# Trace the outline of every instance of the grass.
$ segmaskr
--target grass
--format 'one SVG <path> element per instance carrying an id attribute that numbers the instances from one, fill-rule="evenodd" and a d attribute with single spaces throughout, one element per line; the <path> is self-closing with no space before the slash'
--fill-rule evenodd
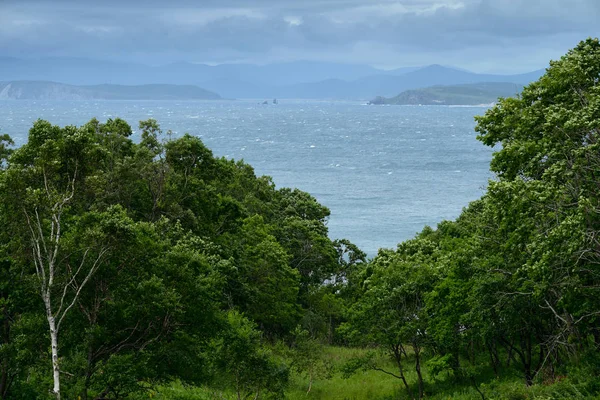
<path id="1" fill-rule="evenodd" d="M 286 392 L 286 399 L 295 400 L 374 400 L 410 399 L 399 379 L 374 370 L 359 371 L 348 379 L 343 378 L 340 368 L 353 358 L 364 356 L 370 350 L 327 346 L 322 356 L 332 364 L 334 373 L 328 378 L 314 380 L 311 391 L 307 393 L 309 382 L 308 377 L 292 372 Z M 591 376 L 583 378 L 583 383 L 568 379 L 552 383 L 541 383 L 528 388 L 524 384 L 518 370 L 509 368 L 502 371 L 501 378 L 496 378 L 492 370 L 481 370 L 477 377 L 477 383 L 486 400 L 527 400 L 600 399 L 600 396 L 587 394 L 586 388 L 600 381 L 597 377 Z M 425 364 L 423 371 L 427 400 L 481 400 L 482 398 L 469 381 L 459 381 L 450 375 L 443 373 L 436 377 L 430 376 Z M 237 400 L 234 391 L 220 391 L 215 389 L 186 387 L 177 381 L 170 385 L 159 388 L 150 398 L 158 400 Z M 415 392 L 417 379 L 412 360 L 408 359 L 405 372 L 408 381 Z M 375 359 L 377 366 L 396 373 L 394 364 L 382 354 L 378 354 Z M 149 399 L 148 395 L 136 399 Z"/>
<path id="2" fill-rule="evenodd" d="M 306 393 L 309 383 L 308 378 L 296 374 L 292 374 L 289 387 L 286 393 L 287 398 L 292 400 L 321 399 L 341 400 L 380 399 L 394 399 L 399 397 L 400 383 L 396 378 L 377 371 L 359 371 L 349 379 L 344 379 L 339 371 L 335 372 L 331 378 L 315 380 L 310 393 Z M 325 348 L 324 357 L 332 363 L 335 371 L 351 359 L 365 355 L 366 351 L 362 349 L 355 349 L 329 346 Z M 393 364 L 381 356 L 377 361 L 380 366 L 393 371 Z"/>

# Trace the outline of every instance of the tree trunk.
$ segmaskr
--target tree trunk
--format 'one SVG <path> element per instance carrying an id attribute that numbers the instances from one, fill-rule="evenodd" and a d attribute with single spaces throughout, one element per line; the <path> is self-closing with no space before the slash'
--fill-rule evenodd
<path id="1" fill-rule="evenodd" d="M 510 343 L 507 341 L 505 341 L 505 346 L 507 350 L 507 354 L 506 365 L 507 369 L 511 364 L 511 360 L 513 360 L 514 362 L 513 349 L 512 343 Z"/>
<path id="2" fill-rule="evenodd" d="M 91 345 L 88 345 L 88 350 L 86 370 L 85 380 L 84 384 L 84 388 L 81 394 L 81 396 L 82 400 L 88 400 L 88 393 L 92 375 L 93 371 L 93 350 Z"/>
<path id="3" fill-rule="evenodd" d="M 499 376 L 498 369 L 499 360 L 497 358 L 497 353 L 495 353 L 493 345 L 489 344 L 487 344 L 489 354 L 491 362 L 492 367 L 496 378 L 500 377 Z"/>
<path id="4" fill-rule="evenodd" d="M 525 382 L 527 387 L 531 387 L 533 384 L 533 378 L 530 365 L 525 365 L 524 368 Z"/>
<path id="5" fill-rule="evenodd" d="M 524 355 L 524 372 L 526 384 L 529 387 L 533 385 L 532 362 L 532 353 L 531 336 L 529 333 L 524 340 L 522 338 L 522 350 L 525 354 Z"/>
<path id="6" fill-rule="evenodd" d="M 419 395 L 419 399 L 423 399 L 424 395 L 424 384 L 422 375 L 421 371 L 420 358 L 420 347 L 414 343 L 413 348 L 415 356 L 415 370 L 417 374 L 418 380 Z"/>
<path id="7" fill-rule="evenodd" d="M 486 400 L 484 393 L 480 390 L 478 386 L 474 377 L 471 377 L 471 382 L 476 391 L 478 392 L 482 399 L 482 400 Z"/>
<path id="8" fill-rule="evenodd" d="M 52 315 L 50 303 L 50 296 L 47 292 L 44 297 L 44 302 L 46 306 L 46 310 L 50 333 L 51 343 L 52 360 L 53 372 L 53 393 L 57 400 L 60 400 L 60 373 L 58 357 L 58 333 L 54 316 Z"/>
<path id="9" fill-rule="evenodd" d="M 533 380 L 533 376 L 531 372 L 531 342 L 530 338 L 526 338 L 523 333 L 521 334 L 520 343 L 520 349 L 516 346 L 506 340 L 502 338 L 501 339 L 504 343 L 506 345 L 510 347 L 511 353 L 513 351 L 518 355 L 522 365 L 525 379 L 526 386 L 532 386 Z"/>
<path id="10" fill-rule="evenodd" d="M 401 379 L 411 399 L 415 399 L 415 398 L 405 377 L 403 370 L 402 361 L 401 359 L 402 353 L 405 353 L 402 348 L 402 347 L 393 346 L 393 353 L 397 364 Z"/>
<path id="11" fill-rule="evenodd" d="M 237 398 L 238 400 L 242 400 L 240 383 L 239 382 L 239 373 L 236 369 L 236 388 Z"/>

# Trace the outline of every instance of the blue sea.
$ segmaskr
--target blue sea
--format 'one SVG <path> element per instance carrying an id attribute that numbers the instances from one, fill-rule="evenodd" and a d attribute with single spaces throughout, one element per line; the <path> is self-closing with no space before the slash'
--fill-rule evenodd
<path id="1" fill-rule="evenodd" d="M 393 248 L 400 242 L 412 237 L 426 225 L 434 226 L 443 219 L 455 219 L 467 204 L 483 195 L 488 180 L 494 176 L 488 171 L 492 151 L 476 140 L 474 116 L 484 114 L 486 107 L 410 106 L 369 106 L 356 102 L 304 101 L 281 100 L 277 105 L 263 105 L 261 101 L 194 101 L 0 101 L 0 133 L 9 133 L 17 144 L 23 144 L 34 120 L 41 118 L 59 125 L 82 124 L 95 117 L 102 121 L 120 116 L 136 128 L 139 120 L 156 118 L 164 131 L 171 130 L 176 135 L 187 133 L 197 136 L 218 156 L 244 160 L 253 166 L 257 174 L 271 176 L 278 187 L 295 187 L 310 193 L 332 211 L 328 225 L 331 238 L 348 238 L 373 257 L 381 247 Z"/>

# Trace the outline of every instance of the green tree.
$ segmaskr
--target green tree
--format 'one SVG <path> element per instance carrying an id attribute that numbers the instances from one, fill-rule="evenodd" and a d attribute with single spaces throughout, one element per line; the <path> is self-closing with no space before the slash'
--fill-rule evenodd
<path id="1" fill-rule="evenodd" d="M 39 293 L 43 301 L 48 324 L 52 355 L 52 364 L 54 381 L 53 392 L 58 400 L 60 396 L 59 332 L 64 319 L 75 305 L 82 290 L 101 264 L 108 249 L 101 241 L 79 249 L 81 255 L 77 263 L 73 265 L 64 263 L 63 238 L 65 229 L 64 216 L 79 190 L 84 178 L 96 156 L 91 135 L 73 127 L 59 128 L 39 120 L 30 131 L 28 144 L 20 148 L 12 155 L 8 166 L 2 175 L 2 200 L 13 215 L 19 215 L 25 223 L 21 225 L 17 220 L 7 226 L 20 247 L 26 249 L 26 258 L 33 264 L 37 278 Z"/>
<path id="2" fill-rule="evenodd" d="M 0 233 L 0 306 L 1 310 L 0 389 L 4 397 L 20 393 L 23 398 L 44 397 L 46 387 L 52 385 L 54 397 L 79 398 L 121 398 L 174 379 L 191 384 L 214 383 L 214 370 L 235 377 L 240 395 L 281 396 L 288 371 L 262 346 L 262 335 L 268 339 L 285 338 L 310 310 L 322 321 L 329 320 L 329 339 L 344 310 L 337 292 L 348 272 L 365 257 L 348 242 L 333 243 L 327 236 L 328 210 L 303 191 L 276 188 L 269 177 L 256 177 L 251 166 L 239 161 L 216 159 L 198 138 L 188 135 L 163 141 L 161 128 L 155 120 L 140 121 L 141 141 L 134 144 L 129 125 L 119 118 L 101 122 L 95 119 L 80 127 L 56 127 L 45 121 L 36 121 L 26 144 L 12 153 L 9 138 L 1 138 L 0 199 L 0 220 L 6 228 Z M 35 333 L 45 324 L 49 327 L 52 374 L 47 374 L 48 348 Z M 211 353 L 217 348 L 219 354 L 240 354 L 240 365 L 252 365 L 252 371 L 244 371 Z M 249 346 L 246 353 L 230 346 L 230 339 Z M 43 300 L 34 301 L 33 292 Z"/>
<path id="3" fill-rule="evenodd" d="M 294 340 L 292 345 L 290 354 L 291 362 L 291 368 L 301 374 L 305 375 L 309 380 L 307 391 L 307 395 L 311 391 L 313 383 L 315 379 L 331 377 L 333 369 L 331 364 L 324 358 L 324 346 L 317 340 L 311 337 L 309 332 L 298 327 L 294 331 Z"/>
<path id="4" fill-rule="evenodd" d="M 597 267 L 600 253 L 597 239 L 600 226 L 598 192 L 600 105 L 600 41 L 588 38 L 557 61 L 552 61 L 544 76 L 524 89 L 520 97 L 502 100 L 478 120 L 477 130 L 484 144 L 502 146 L 494 155 L 491 167 L 498 175 L 500 181 L 491 183 L 488 191 L 491 211 L 497 226 L 492 240 L 501 240 L 500 250 L 510 262 L 494 269 L 504 271 L 504 280 L 511 286 L 506 288 L 505 297 L 515 304 L 515 309 L 534 326 L 527 332 L 520 350 L 524 364 L 530 364 L 529 349 L 537 347 L 540 357 L 558 363 L 560 350 L 572 356 L 580 352 L 588 335 L 595 338 L 595 347 L 600 345 L 596 320 L 600 307 L 596 290 L 600 281 L 600 274 Z M 524 370 L 529 385 L 536 371 L 529 372 Z M 537 346 L 527 344 L 530 339 L 538 342 Z"/>
<path id="5" fill-rule="evenodd" d="M 223 335 L 213 342 L 213 355 L 218 369 L 231 379 L 236 391 L 238 400 L 250 398 L 256 399 L 274 396 L 272 397 L 279 398 L 283 397 L 283 390 L 288 379 L 288 370 L 286 366 L 278 362 L 266 348 L 262 345 L 259 332 L 253 323 L 239 313 L 232 311 L 227 314 L 228 327 Z"/>
<path id="6" fill-rule="evenodd" d="M 397 374 L 379 368 L 375 368 L 400 379 L 411 399 L 416 397 L 406 378 L 405 370 L 408 353 L 405 346 L 410 346 L 414 355 L 414 367 L 417 374 L 418 386 L 418 398 L 423 398 L 425 394 L 422 372 L 422 352 L 429 343 L 427 310 L 425 299 L 437 279 L 433 266 L 437 257 L 437 245 L 427 237 L 432 229 L 426 229 L 419 237 L 401 244 L 396 253 L 389 250 L 380 250 L 377 257 L 370 264 L 370 274 L 364 282 L 364 292 L 357 302 L 350 310 L 350 322 L 342 328 L 355 340 L 364 345 L 373 344 L 384 347 L 397 365 Z"/>

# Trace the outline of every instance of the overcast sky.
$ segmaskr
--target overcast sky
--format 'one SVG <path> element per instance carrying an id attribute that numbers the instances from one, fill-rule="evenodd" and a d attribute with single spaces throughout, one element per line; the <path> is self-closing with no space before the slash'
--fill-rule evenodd
<path id="1" fill-rule="evenodd" d="M 282 61 L 309 60 L 368 64 L 385 68 L 423 65 L 435 63 L 460 67 L 479 72 L 510 73 L 528 71 L 545 67 L 550 59 L 557 58 L 588 36 L 600 36 L 600 0 L 255 0 L 117 0 L 49 0 L 45 1 L 0 0 L 0 56 L 28 57 L 69 56 L 163 64 L 176 61 L 215 63 L 234 62 L 265 63 Z"/>

